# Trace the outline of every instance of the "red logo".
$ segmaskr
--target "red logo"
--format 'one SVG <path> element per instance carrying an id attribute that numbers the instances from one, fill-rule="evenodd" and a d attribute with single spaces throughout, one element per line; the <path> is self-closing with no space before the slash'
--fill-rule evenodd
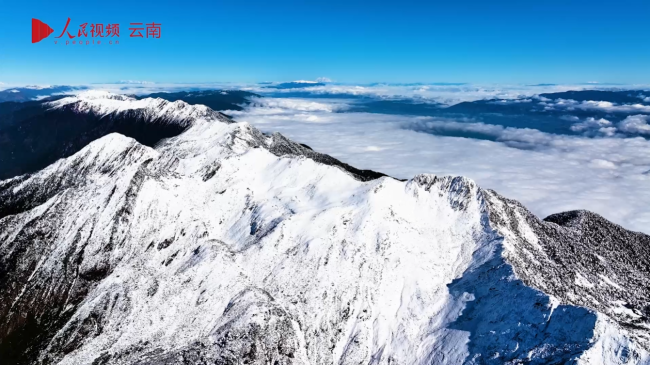
<path id="1" fill-rule="evenodd" d="M 37 19 L 32 18 L 32 43 L 36 43 L 49 36 L 54 30 L 46 24 Z"/>
<path id="2" fill-rule="evenodd" d="M 68 18 L 60 35 L 55 37 L 54 44 L 58 44 L 58 39 L 63 38 L 61 42 L 65 41 L 64 45 L 84 45 L 119 44 L 120 30 L 120 25 L 117 23 L 101 24 L 92 24 L 86 23 L 80 24 L 77 33 L 72 29 L 68 30 L 72 19 Z M 161 38 L 161 24 L 153 22 L 146 24 L 146 29 L 144 23 L 130 23 L 132 27 L 128 29 L 131 31 L 129 38 L 145 38 L 141 31 L 145 31 L 146 38 Z M 39 42 L 53 33 L 53 29 L 46 24 L 39 20 L 32 18 L 32 43 Z"/>

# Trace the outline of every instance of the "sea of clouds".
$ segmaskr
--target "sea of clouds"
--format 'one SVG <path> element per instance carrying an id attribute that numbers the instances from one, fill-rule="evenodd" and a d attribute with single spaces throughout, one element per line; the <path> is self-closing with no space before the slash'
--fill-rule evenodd
<path id="1" fill-rule="evenodd" d="M 347 112 L 356 100 L 341 98 L 324 98 L 264 97 L 255 100 L 242 111 L 228 111 L 236 120 L 248 122 L 267 132 L 279 132 L 295 140 L 359 168 L 376 170 L 398 178 L 410 178 L 417 174 L 462 175 L 474 179 L 479 185 L 521 202 L 540 217 L 567 210 L 582 209 L 593 211 L 629 229 L 650 233 L 650 142 L 641 136 L 649 132 L 648 116 L 634 114 L 615 126 L 607 121 L 576 119 L 574 125 L 587 131 L 617 128 L 638 132 L 638 136 L 626 137 L 601 132 L 597 137 L 589 134 L 571 136 L 547 133 L 531 128 L 514 128 L 468 120 L 389 114 Z M 519 98 L 534 95 L 537 87 L 518 90 L 494 91 L 495 97 L 502 98 L 506 95 Z M 604 103 L 573 103 L 570 107 L 610 108 L 615 112 L 621 107 Z M 479 95 L 465 95 L 462 89 L 459 95 L 436 96 L 437 100 L 475 100 Z M 439 135 L 436 131 L 467 133 L 475 133 L 492 138 L 455 137 Z M 562 91 L 576 87 L 551 87 Z M 493 96 L 480 95 L 485 99 Z"/>

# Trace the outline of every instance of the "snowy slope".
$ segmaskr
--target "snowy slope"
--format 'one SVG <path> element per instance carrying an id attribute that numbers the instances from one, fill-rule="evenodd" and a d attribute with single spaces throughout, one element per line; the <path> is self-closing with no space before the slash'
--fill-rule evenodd
<path id="1" fill-rule="evenodd" d="M 609 316 L 628 330 L 647 349 L 650 345 L 650 236 L 641 233 L 631 232 L 593 213 L 585 211 L 574 211 L 551 215 L 543 221 L 535 217 L 516 201 L 506 199 L 490 191 L 487 195 L 494 211 L 507 213 L 491 217 L 492 225 L 505 236 L 506 257 L 516 269 L 517 275 L 526 283 L 569 303 L 594 309 Z"/>
<path id="2" fill-rule="evenodd" d="M 0 179 L 5 179 L 41 170 L 61 158 L 68 157 L 80 150 L 91 142 L 110 133 L 118 133 L 136 139 L 139 143 L 152 147 L 163 139 L 178 135 L 199 119 L 230 123 L 228 118 L 202 105 L 190 105 L 182 101 L 171 102 L 158 98 L 135 99 L 128 96 L 112 94 L 100 91 L 84 91 L 77 96 L 61 97 L 57 100 L 14 104 L 3 114 L 0 131 Z"/>
<path id="3" fill-rule="evenodd" d="M 417 176 L 404 182 L 370 171 L 358 170 L 277 135 L 266 136 L 246 123 L 225 123 L 205 109 L 185 105 L 178 110 L 169 103 L 158 109 L 158 100 L 96 94 L 63 101 L 52 106 L 73 105 L 82 112 L 115 114 L 134 109 L 162 111 L 188 123 L 189 129 L 151 149 L 117 133 L 102 137 L 69 158 L 59 160 L 42 171 L 0 182 L 0 355 L 12 363 L 83 364 L 442 364 L 565 363 L 650 364 L 643 312 L 629 318 L 618 314 L 617 300 L 642 308 L 644 292 L 628 293 L 647 282 L 648 271 L 630 264 L 626 269 L 621 257 L 602 255 L 608 265 L 601 282 L 613 281 L 621 290 L 608 290 L 600 283 L 588 289 L 600 305 L 578 298 L 596 274 L 594 267 L 559 259 L 548 252 L 555 247 L 591 248 L 593 241 L 579 239 L 580 230 L 537 219 L 522 207 L 462 177 Z M 635 284 L 625 283 L 611 274 L 625 269 Z"/>
<path id="4" fill-rule="evenodd" d="M 111 115 L 115 116 L 134 111 L 146 120 L 179 125 L 185 127 L 191 125 L 196 119 L 202 119 L 216 121 L 226 121 L 221 114 L 203 105 L 191 105 L 179 100 L 172 102 L 159 98 L 147 98 L 139 100 L 135 98 L 99 90 L 87 90 L 75 96 L 71 96 L 47 103 L 50 108 L 57 109 L 68 107 L 79 113 L 91 113 L 101 116 Z"/>

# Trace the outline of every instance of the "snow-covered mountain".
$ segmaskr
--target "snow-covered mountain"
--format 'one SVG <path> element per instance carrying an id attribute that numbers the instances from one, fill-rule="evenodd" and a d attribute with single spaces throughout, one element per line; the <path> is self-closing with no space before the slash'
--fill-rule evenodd
<path id="1" fill-rule="evenodd" d="M 69 96 L 46 104 L 53 109 L 60 109 L 68 107 L 78 113 L 91 113 L 98 116 L 105 116 L 110 115 L 116 117 L 122 114 L 135 113 L 147 122 L 176 124 L 185 127 L 190 126 L 196 119 L 220 120 L 221 114 L 203 105 L 191 105 L 181 100 L 170 102 L 161 98 L 148 98 L 139 100 L 132 97 L 99 90 L 89 90 L 77 96 Z"/>
<path id="2" fill-rule="evenodd" d="M 481 188 L 467 178 L 421 175 L 402 182 L 373 171 L 359 170 L 276 134 L 266 135 L 245 123 L 235 123 L 202 107 L 104 94 L 84 95 L 51 103 L 53 108 L 68 107 L 80 115 L 99 114 L 108 119 L 128 112 L 182 126 L 180 133 L 149 147 L 121 134 L 110 133 L 40 171 L 0 181 L 0 358 L 8 364 L 567 364 L 650 364 L 650 236 L 627 231 L 590 212 L 567 212 L 540 220 L 518 203 Z"/>
<path id="3" fill-rule="evenodd" d="M 142 144 L 152 147 L 162 139 L 178 135 L 198 119 L 229 122 L 226 117 L 202 105 L 191 105 L 179 100 L 171 102 L 160 98 L 149 98 L 138 100 L 132 97 L 91 90 L 82 93 L 78 96 L 58 97 L 53 100 L 19 103 L 0 103 L 0 180 L 40 170 L 60 158 L 71 156 L 92 141 L 113 132 L 122 134 L 135 139 Z"/>

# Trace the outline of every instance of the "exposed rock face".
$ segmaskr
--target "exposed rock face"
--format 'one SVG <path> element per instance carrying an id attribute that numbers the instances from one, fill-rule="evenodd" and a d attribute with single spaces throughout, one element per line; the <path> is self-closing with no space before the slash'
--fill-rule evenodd
<path id="1" fill-rule="evenodd" d="M 402 182 L 375 172 L 358 170 L 276 134 L 268 137 L 245 123 L 231 123 L 208 112 L 192 118 L 182 133 L 149 147 L 120 134 L 109 134 L 36 173 L 0 181 L 0 357 L 8 364 L 461 364 L 648 363 L 648 236 L 626 231 L 588 212 L 570 212 L 540 220 L 515 202 L 483 189 L 467 178 L 423 175 Z M 135 101 L 111 95 L 82 100 L 78 112 L 113 116 Z"/>

